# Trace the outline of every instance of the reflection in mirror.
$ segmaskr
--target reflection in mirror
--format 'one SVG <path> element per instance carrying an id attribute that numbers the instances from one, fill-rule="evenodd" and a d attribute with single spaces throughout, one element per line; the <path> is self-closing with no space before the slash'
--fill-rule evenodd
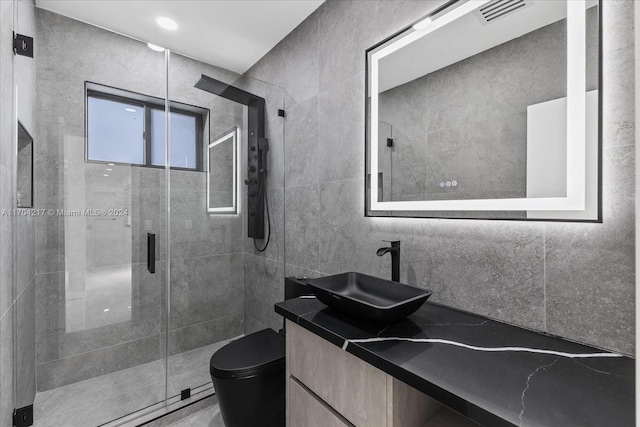
<path id="1" fill-rule="evenodd" d="M 20 122 L 18 122 L 18 144 L 17 167 L 17 206 L 20 208 L 33 208 L 33 158 L 34 154 L 33 139 Z"/>
<path id="2" fill-rule="evenodd" d="M 369 215 L 480 218 L 599 220 L 599 114 L 600 44 L 599 39 L 600 9 L 598 1 L 529 1 L 529 0 L 456 1 L 393 38 L 368 51 L 368 202 L 367 211 Z"/>
<path id="3" fill-rule="evenodd" d="M 208 146 L 207 167 L 207 200 L 208 212 L 213 213 L 237 213 L 237 158 L 238 128 L 235 127 L 212 141 Z"/>

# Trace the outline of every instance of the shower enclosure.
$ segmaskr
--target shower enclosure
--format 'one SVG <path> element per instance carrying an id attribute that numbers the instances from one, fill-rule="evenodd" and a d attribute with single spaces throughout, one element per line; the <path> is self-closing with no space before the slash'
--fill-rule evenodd
<path id="1" fill-rule="evenodd" d="M 215 350 L 234 338 L 264 327 L 276 327 L 270 298 L 257 302 L 251 292 L 263 279 L 282 283 L 282 197 L 282 150 L 285 120 L 277 114 L 284 106 L 284 90 L 167 50 L 152 50 L 147 44 L 16 0 L 13 6 L 26 17 L 32 17 L 32 28 L 20 28 L 21 19 L 14 19 L 15 31 L 34 37 L 36 48 L 30 67 L 34 70 L 33 88 L 23 81 L 16 83 L 17 120 L 24 109 L 32 109 L 34 119 L 30 131 L 34 141 L 33 249 L 34 283 L 30 309 L 18 314 L 26 321 L 14 322 L 16 354 L 34 354 L 16 369 L 16 409 L 33 405 L 35 426 L 115 425 L 152 411 L 161 411 L 213 395 L 207 362 Z M 269 142 L 265 194 L 271 208 L 267 229 L 271 232 L 270 245 L 261 253 L 266 239 L 248 239 L 247 188 L 242 184 L 248 172 L 248 109 L 245 105 L 194 87 L 203 74 L 265 99 L 266 137 Z M 235 206 L 234 210 L 210 210 L 211 199 Z"/>

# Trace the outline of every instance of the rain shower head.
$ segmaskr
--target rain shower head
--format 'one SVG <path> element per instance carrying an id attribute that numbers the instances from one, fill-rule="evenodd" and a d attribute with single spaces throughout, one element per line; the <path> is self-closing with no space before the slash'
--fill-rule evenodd
<path id="1" fill-rule="evenodd" d="M 203 74 L 200 79 L 196 82 L 195 87 L 196 88 L 221 96 L 229 86 L 229 85 L 225 83 L 215 79 L 209 77 Z"/>
<path id="2" fill-rule="evenodd" d="M 264 101 L 263 99 L 241 89 L 205 75 L 201 75 L 201 78 L 196 83 L 194 87 L 219 96 L 248 106 L 251 101 Z"/>

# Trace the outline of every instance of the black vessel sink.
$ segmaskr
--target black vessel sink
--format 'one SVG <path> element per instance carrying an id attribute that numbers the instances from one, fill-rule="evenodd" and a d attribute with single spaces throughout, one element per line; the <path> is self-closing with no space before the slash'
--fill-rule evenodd
<path id="1" fill-rule="evenodd" d="M 399 283 L 355 272 L 348 272 L 315 279 L 307 279 L 307 284 L 320 301 L 333 309 L 351 317 L 382 324 L 390 324 L 401 320 L 414 312 L 424 304 L 431 294 L 430 290 L 425 290 Z"/>

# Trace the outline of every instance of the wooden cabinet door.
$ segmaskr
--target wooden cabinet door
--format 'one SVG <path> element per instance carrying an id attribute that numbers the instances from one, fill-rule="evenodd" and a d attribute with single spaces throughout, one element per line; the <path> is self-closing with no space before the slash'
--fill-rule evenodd
<path id="1" fill-rule="evenodd" d="M 287 326 L 287 367 L 289 375 L 293 376 L 351 423 L 359 427 L 387 427 L 387 374 L 301 327 L 288 321 Z"/>
<path id="2" fill-rule="evenodd" d="M 293 427 L 352 427 L 353 425 L 343 420 L 323 402 L 303 388 L 296 380 L 289 378 L 287 383 L 288 391 L 288 426 Z"/>

